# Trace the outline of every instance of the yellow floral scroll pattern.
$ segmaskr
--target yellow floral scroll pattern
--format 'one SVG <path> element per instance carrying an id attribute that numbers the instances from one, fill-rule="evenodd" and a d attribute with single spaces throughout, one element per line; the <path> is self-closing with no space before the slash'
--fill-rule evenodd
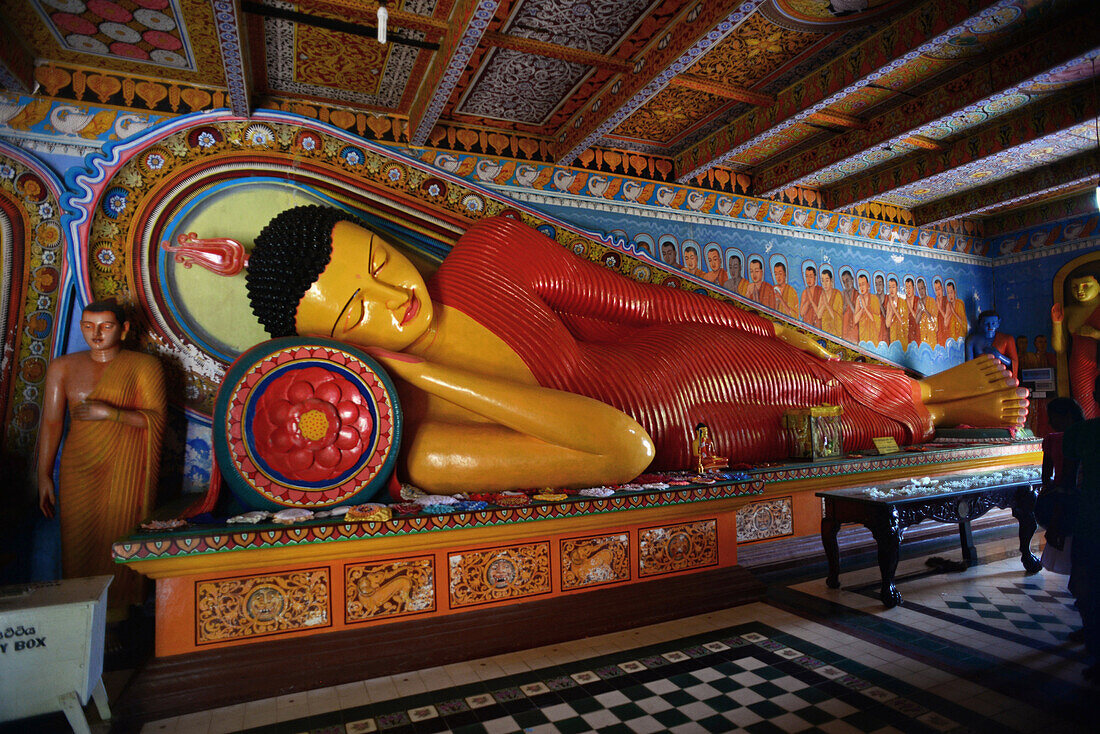
<path id="1" fill-rule="evenodd" d="M 639 531 L 639 577 L 648 577 L 718 564 L 717 533 L 717 520 L 710 519 L 689 523 L 644 529 Z"/>
<path id="2" fill-rule="evenodd" d="M 198 645 L 264 636 L 309 628 L 330 626 L 330 582 L 328 569 L 309 569 L 280 574 L 206 581 L 196 583 L 196 641 Z"/>
<path id="3" fill-rule="evenodd" d="M 350 564 L 345 567 L 345 622 L 350 623 L 385 617 L 393 617 L 435 610 L 434 569 L 434 559 L 429 557 L 406 560 Z"/>
<path id="4" fill-rule="evenodd" d="M 629 553 L 629 535 L 624 534 L 565 540 L 561 541 L 561 567 L 562 589 L 565 590 L 630 580 Z"/>
<path id="5" fill-rule="evenodd" d="M 456 608 L 547 593 L 551 591 L 550 570 L 550 547 L 548 541 L 509 547 L 449 554 L 449 585 L 450 607 Z"/>

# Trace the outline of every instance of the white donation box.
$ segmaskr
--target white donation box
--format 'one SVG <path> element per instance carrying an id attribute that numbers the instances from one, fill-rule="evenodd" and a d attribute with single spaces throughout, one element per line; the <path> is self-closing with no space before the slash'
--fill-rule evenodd
<path id="1" fill-rule="evenodd" d="M 75 733 L 86 734 L 89 730 L 82 707 L 92 697 L 104 721 L 111 716 L 102 680 L 107 590 L 113 577 L 106 575 L 0 588 L 0 722 L 8 721 L 63 710 Z"/>

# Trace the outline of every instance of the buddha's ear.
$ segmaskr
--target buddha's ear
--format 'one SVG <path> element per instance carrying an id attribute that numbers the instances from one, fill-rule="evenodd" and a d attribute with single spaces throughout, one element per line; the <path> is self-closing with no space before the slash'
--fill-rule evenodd
<path id="1" fill-rule="evenodd" d="M 123 321 L 120 339 L 120 341 L 125 341 L 129 333 L 131 327 L 131 323 L 129 319 Z"/>

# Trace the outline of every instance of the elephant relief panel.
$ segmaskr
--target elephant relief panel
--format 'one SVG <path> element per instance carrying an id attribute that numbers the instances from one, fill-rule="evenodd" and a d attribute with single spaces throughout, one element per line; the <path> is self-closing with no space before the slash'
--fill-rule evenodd
<path id="1" fill-rule="evenodd" d="M 449 554 L 449 591 L 451 608 L 455 608 L 547 593 L 551 592 L 550 569 L 550 546 L 548 541 L 517 546 Z"/>
<path id="2" fill-rule="evenodd" d="M 328 569 L 309 569 L 279 574 L 196 582 L 196 644 L 204 644 L 264 636 L 308 628 L 327 627 L 331 624 L 330 601 L 330 582 Z"/>
<path id="3" fill-rule="evenodd" d="M 627 533 L 613 535 L 584 538 L 561 540 L 561 588 L 565 590 L 630 580 L 629 537 Z"/>
<path id="4" fill-rule="evenodd" d="M 432 557 L 402 560 L 350 564 L 345 567 L 345 622 L 350 623 L 379 618 L 400 616 L 435 610 L 436 605 L 434 583 L 435 576 L 434 561 Z"/>
<path id="5" fill-rule="evenodd" d="M 718 565 L 717 524 L 715 519 L 694 522 L 639 530 L 639 577 L 654 576 L 684 570 Z"/>

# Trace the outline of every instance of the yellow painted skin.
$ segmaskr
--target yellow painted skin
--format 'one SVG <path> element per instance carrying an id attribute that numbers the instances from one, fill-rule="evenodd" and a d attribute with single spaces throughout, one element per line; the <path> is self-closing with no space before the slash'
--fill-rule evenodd
<path id="1" fill-rule="evenodd" d="M 461 312 L 430 300 L 421 274 L 394 246 L 355 224 L 341 220 L 333 228 L 333 252 L 329 264 L 299 303 L 295 323 L 299 335 L 332 338 L 367 349 L 396 379 L 407 426 L 401 454 L 407 480 L 429 492 L 447 494 L 474 488 L 484 491 L 537 487 L 584 487 L 627 482 L 642 473 L 655 456 L 652 439 L 634 419 L 607 404 L 575 394 L 542 387 L 517 354 L 498 337 Z M 961 389 L 930 389 L 929 398 L 960 404 L 959 397 L 974 395 L 973 385 L 990 385 L 988 370 L 970 368 L 955 380 Z M 810 337 L 777 324 L 774 332 L 779 339 L 821 358 L 835 358 Z M 970 414 L 960 406 L 940 411 L 944 420 L 970 422 L 957 416 Z M 983 391 L 988 409 L 992 389 Z M 991 378 L 1003 388 L 1001 376 Z"/>

